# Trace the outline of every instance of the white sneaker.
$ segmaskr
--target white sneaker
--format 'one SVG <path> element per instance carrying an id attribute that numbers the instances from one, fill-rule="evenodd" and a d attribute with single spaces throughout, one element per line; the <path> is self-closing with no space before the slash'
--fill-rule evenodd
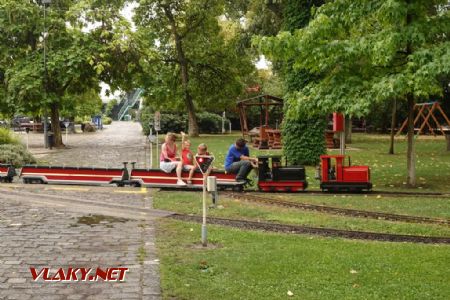
<path id="1" fill-rule="evenodd" d="M 177 181 L 177 185 L 182 186 L 186 186 L 186 183 L 183 181 L 179 179 Z"/>

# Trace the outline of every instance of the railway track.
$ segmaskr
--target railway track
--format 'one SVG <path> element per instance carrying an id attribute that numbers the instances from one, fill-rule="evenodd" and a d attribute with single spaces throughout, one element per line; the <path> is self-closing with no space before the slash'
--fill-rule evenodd
<path id="1" fill-rule="evenodd" d="M 304 210 L 321 212 L 330 214 L 350 216 L 351 217 L 367 218 L 381 220 L 396 221 L 414 223 L 423 223 L 445 225 L 450 226 L 450 220 L 446 219 L 426 217 L 406 215 L 386 213 L 370 211 L 351 209 L 342 208 L 330 206 L 305 203 L 291 202 L 293 201 L 278 200 L 271 198 L 245 193 L 226 193 L 225 195 L 231 198 L 260 203 Z"/>
<path id="2" fill-rule="evenodd" d="M 321 196 L 328 196 L 332 195 L 349 196 L 377 196 L 404 197 L 414 197 L 433 198 L 437 197 L 444 198 L 450 198 L 450 192 L 415 192 L 393 191 L 384 191 L 380 190 L 376 191 L 366 191 L 347 193 L 349 192 L 323 192 L 319 190 L 307 190 L 305 191 L 297 192 L 298 195 Z M 246 190 L 253 192 L 259 192 L 256 190 Z"/>
<path id="3" fill-rule="evenodd" d="M 431 244 L 450 244 L 450 237 L 419 236 L 415 235 L 406 235 L 382 233 L 346 230 L 292 225 L 265 222 L 261 222 L 246 220 L 231 219 L 208 217 L 206 221 L 210 224 L 226 226 L 243 229 L 276 232 L 280 233 L 303 234 L 315 235 L 329 237 L 337 237 L 350 239 L 367 240 L 379 241 L 400 242 L 422 243 Z M 189 222 L 202 223 L 202 217 L 200 216 L 183 214 L 174 214 L 167 217 L 169 218 Z"/>
<path id="4" fill-rule="evenodd" d="M 450 198 L 450 192 L 440 193 L 442 192 L 419 192 L 385 191 L 378 191 L 362 192 L 348 193 L 342 192 L 338 192 L 332 193 L 334 192 L 325 193 L 321 191 L 317 190 L 309 190 L 298 194 L 304 194 L 312 196 L 324 196 L 335 195 L 350 196 L 363 195 L 374 196 L 397 197 L 415 197 L 432 198 L 436 197 L 443 198 Z"/>

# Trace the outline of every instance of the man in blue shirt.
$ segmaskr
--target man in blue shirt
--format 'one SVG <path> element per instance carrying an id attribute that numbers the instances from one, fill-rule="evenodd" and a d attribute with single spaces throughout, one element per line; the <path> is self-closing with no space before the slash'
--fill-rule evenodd
<path id="1" fill-rule="evenodd" d="M 253 167 L 253 164 L 257 165 L 257 159 L 249 157 L 249 150 L 244 139 L 240 138 L 234 144 L 230 146 L 227 154 L 225 160 L 225 168 L 226 172 L 230 173 L 237 174 L 236 179 L 238 181 L 246 181 L 247 176 L 251 171 Z"/>

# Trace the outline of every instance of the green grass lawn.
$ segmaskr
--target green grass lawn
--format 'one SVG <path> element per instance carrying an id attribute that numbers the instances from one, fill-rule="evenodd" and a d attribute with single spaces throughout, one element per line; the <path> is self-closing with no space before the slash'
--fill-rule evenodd
<path id="1" fill-rule="evenodd" d="M 446 299 L 450 293 L 450 247 L 446 245 L 433 245 L 361 241 L 303 235 L 293 235 L 245 231 L 219 226 L 209 226 L 209 238 L 215 249 L 202 249 L 198 244 L 200 237 L 200 225 L 170 220 L 162 220 L 158 226 L 157 244 L 161 261 L 163 295 L 165 299 L 379 299 Z M 270 206 L 220 197 L 221 208 L 207 211 L 210 216 L 257 220 L 300 225 L 403 234 L 450 236 L 450 228 L 444 225 L 416 224 L 349 217 Z M 333 194 L 315 197 L 298 194 L 272 194 L 271 197 L 292 201 L 366 210 L 442 218 L 450 218 L 450 198 L 385 197 L 357 195 L 347 196 Z M 388 136 L 355 134 L 347 152 L 352 158 L 352 164 L 369 164 L 375 190 L 409 190 L 406 186 L 406 141 L 403 136 L 396 140 L 396 155 L 386 155 L 389 142 Z M 445 139 L 422 137 L 416 141 L 418 187 L 412 191 L 437 191 L 450 192 L 450 152 L 446 151 Z M 154 197 L 154 207 L 184 213 L 201 214 L 201 192 L 155 192 Z M 201 142 L 206 142 L 216 157 L 216 166 L 221 169 L 227 149 L 239 135 L 225 136 L 204 136 L 192 139 L 194 147 Z M 308 166 L 307 173 L 310 188 L 318 189 L 319 183 L 314 178 L 314 166 Z M 251 154 L 281 154 L 281 151 L 258 151 L 251 149 Z M 293 297 L 288 297 L 287 291 L 293 292 Z"/>
<path id="2" fill-rule="evenodd" d="M 442 236 L 450 236 L 450 227 L 445 225 L 425 224 L 420 224 L 349 217 L 309 211 L 266 205 L 226 198 L 222 197 L 220 200 L 221 209 L 210 209 L 208 212 L 209 216 L 228 218 L 243 219 L 299 225 L 333 228 L 349 230 L 356 230 L 391 233 L 402 234 L 425 235 Z M 154 195 L 154 207 L 160 209 L 175 211 L 181 213 L 201 215 L 202 211 L 201 204 L 202 192 L 159 192 Z"/>
<path id="3" fill-rule="evenodd" d="M 199 244 L 200 234 L 200 225 L 169 220 L 163 220 L 159 227 L 157 244 L 161 261 L 162 290 L 164 299 L 354 299 L 447 299 L 450 292 L 450 272 L 448 266 L 450 259 L 450 246 L 381 242 L 369 242 L 339 239 L 245 231 L 209 225 L 209 236 L 210 248 L 204 250 Z M 288 291 L 293 293 L 292 298 L 287 295 Z"/>

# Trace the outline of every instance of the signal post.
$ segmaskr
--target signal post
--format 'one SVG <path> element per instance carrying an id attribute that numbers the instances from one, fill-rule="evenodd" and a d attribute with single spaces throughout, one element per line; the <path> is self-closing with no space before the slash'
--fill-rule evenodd
<path id="1" fill-rule="evenodd" d="M 200 155 L 196 155 L 195 158 L 197 164 L 203 176 L 203 203 L 202 201 L 203 208 L 203 212 L 202 229 L 201 238 L 202 244 L 205 248 L 207 245 L 207 238 L 206 217 L 206 213 L 207 207 L 206 203 L 207 199 L 207 188 L 206 190 L 207 184 L 207 178 L 211 168 L 212 163 L 214 160 L 214 156 Z"/>

